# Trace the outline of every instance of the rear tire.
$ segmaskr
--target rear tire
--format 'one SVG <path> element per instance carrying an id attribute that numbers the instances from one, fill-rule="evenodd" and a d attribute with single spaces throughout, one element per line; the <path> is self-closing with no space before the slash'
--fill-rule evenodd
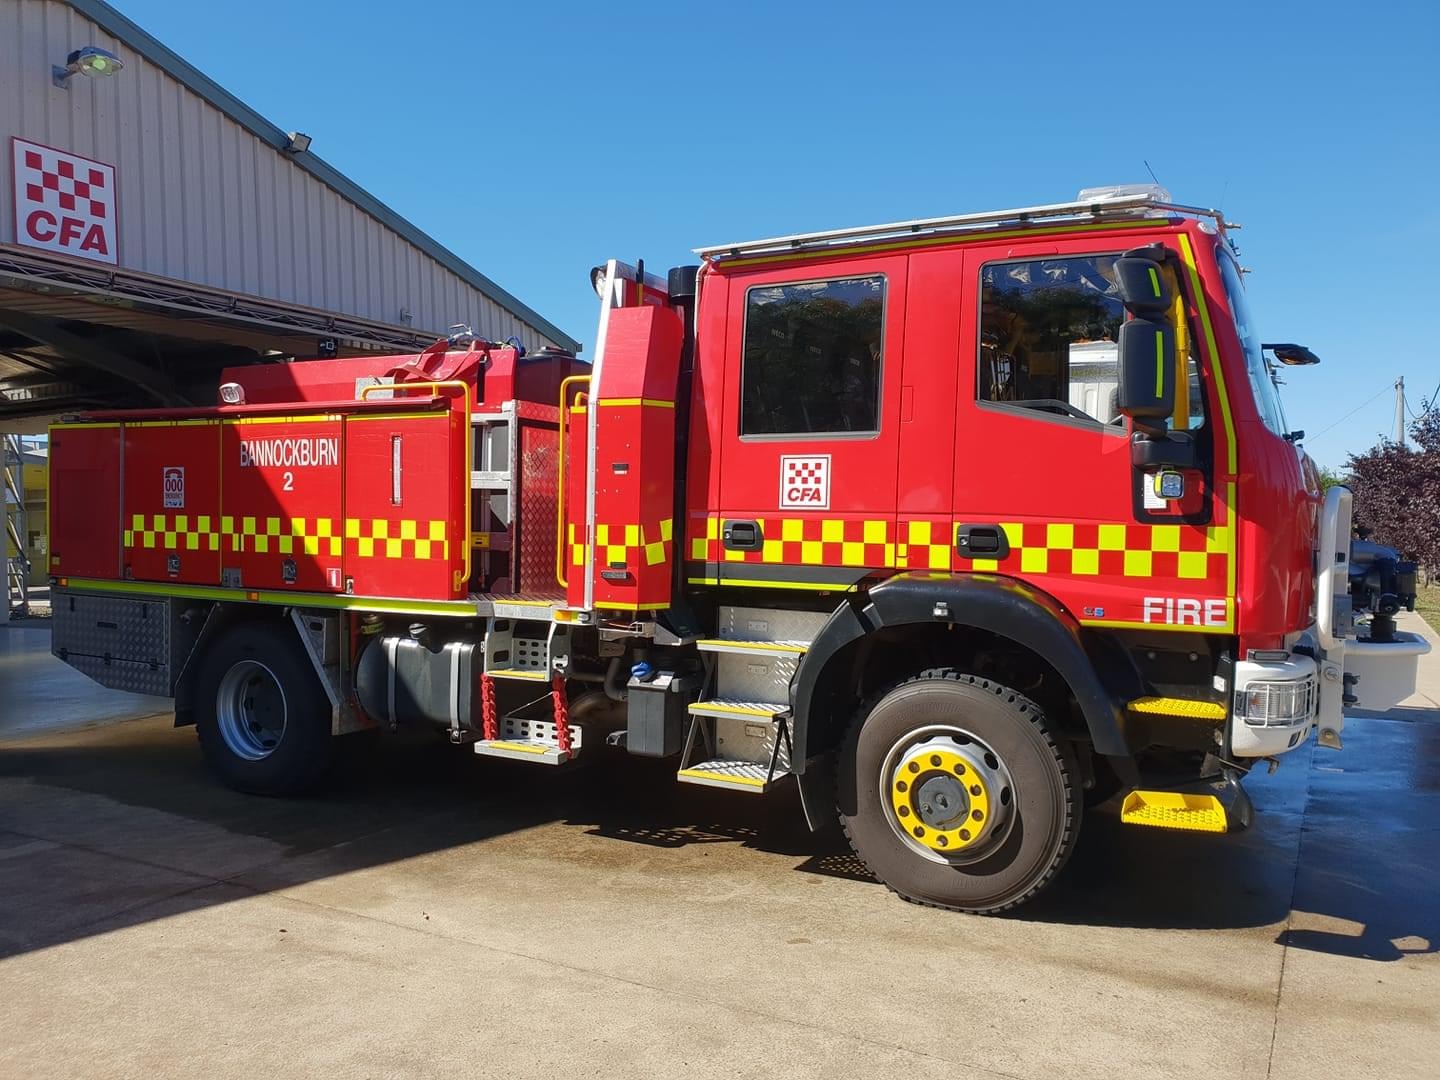
<path id="1" fill-rule="evenodd" d="M 333 756 L 330 704 L 304 650 L 289 626 L 251 622 L 234 627 L 210 647 L 197 668 L 195 687 L 195 717 L 200 746 L 210 768 L 226 785 L 244 792 L 266 795 L 293 795 L 312 789 L 326 773 Z"/>
<path id="2" fill-rule="evenodd" d="M 843 750 L 838 790 L 841 823 L 856 855 L 893 891 L 912 902 L 972 913 L 994 913 L 1018 906 L 1043 891 L 1067 860 L 1076 842 L 1082 811 L 1081 792 L 1073 753 L 1036 704 L 1014 690 L 951 668 L 924 671 L 863 706 Z"/>

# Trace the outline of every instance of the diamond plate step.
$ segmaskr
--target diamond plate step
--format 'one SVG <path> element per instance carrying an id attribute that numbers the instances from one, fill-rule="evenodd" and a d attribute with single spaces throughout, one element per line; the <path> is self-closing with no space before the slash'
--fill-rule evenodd
<path id="1" fill-rule="evenodd" d="M 774 655 L 796 657 L 804 654 L 809 647 L 809 642 L 797 640 L 746 641 L 724 638 L 702 639 L 697 642 L 697 647 L 700 652 L 729 653 L 744 655 Z"/>
<path id="2" fill-rule="evenodd" d="M 788 770 L 777 768 L 775 775 L 767 782 L 767 769 L 764 765 L 748 762 L 723 759 L 700 762 L 677 773 L 677 779 L 682 782 L 724 788 L 754 794 L 762 794 L 784 776 L 789 775 Z"/>
<path id="3" fill-rule="evenodd" d="M 700 716 L 770 720 L 788 714 L 788 704 L 782 704 L 723 698 L 717 698 L 689 704 L 688 710 L 690 714 Z"/>

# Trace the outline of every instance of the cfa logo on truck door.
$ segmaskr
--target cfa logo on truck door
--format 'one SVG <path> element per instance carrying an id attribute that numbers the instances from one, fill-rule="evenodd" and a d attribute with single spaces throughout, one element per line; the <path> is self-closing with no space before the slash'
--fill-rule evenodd
<path id="1" fill-rule="evenodd" d="M 12 141 L 13 180 L 16 241 L 22 245 L 116 265 L 117 261 L 115 170 L 113 166 L 15 137 Z"/>
<path id="2" fill-rule="evenodd" d="M 780 508 L 828 509 L 830 484 L 830 455 L 806 455 L 802 456 L 780 456 Z"/>

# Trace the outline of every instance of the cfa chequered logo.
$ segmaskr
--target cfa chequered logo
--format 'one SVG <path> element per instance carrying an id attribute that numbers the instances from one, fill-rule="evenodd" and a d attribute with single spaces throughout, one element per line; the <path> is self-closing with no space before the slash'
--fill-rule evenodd
<path id="1" fill-rule="evenodd" d="M 115 168 L 110 165 L 16 138 L 12 140 L 15 223 L 18 244 L 112 264 L 117 262 Z"/>
<path id="2" fill-rule="evenodd" d="M 780 461 L 780 508 L 792 508 L 827 509 L 829 505 L 830 477 L 830 455 L 806 455 L 802 456 L 781 456 Z"/>

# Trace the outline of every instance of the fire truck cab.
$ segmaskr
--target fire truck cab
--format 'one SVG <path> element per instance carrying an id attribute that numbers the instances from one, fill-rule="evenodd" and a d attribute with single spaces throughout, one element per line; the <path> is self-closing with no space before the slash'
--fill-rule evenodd
<path id="1" fill-rule="evenodd" d="M 1218 211 L 1176 205 L 1163 190 L 1121 188 L 1084 191 L 1076 202 L 712 246 L 662 278 L 614 259 L 591 274 L 602 306 L 594 360 L 457 337 L 416 355 L 232 368 L 215 407 L 77 416 L 52 428 L 54 651 L 105 685 L 176 696 L 178 724 L 195 723 L 208 761 L 228 784 L 273 795 L 306 788 L 322 776 L 335 734 L 424 724 L 481 755 L 561 767 L 583 754 L 629 753 L 674 759 L 678 780 L 753 794 L 793 789 L 812 828 L 838 818 L 863 863 L 904 898 L 975 913 L 1007 910 L 1040 893 L 1071 854 L 1085 808 L 1121 795 L 1120 819 L 1134 825 L 1224 833 L 1251 823 L 1243 775 L 1311 738 L 1339 749 L 1346 707 L 1389 708 L 1412 689 L 1423 639 L 1395 629 L 1393 614 L 1413 602 L 1414 566 L 1384 556 L 1351 573 L 1348 491 L 1321 493 L 1316 471 L 1283 418 L 1272 363 L 1313 363 L 1303 346 L 1263 344 L 1250 314 L 1228 224 Z"/>

